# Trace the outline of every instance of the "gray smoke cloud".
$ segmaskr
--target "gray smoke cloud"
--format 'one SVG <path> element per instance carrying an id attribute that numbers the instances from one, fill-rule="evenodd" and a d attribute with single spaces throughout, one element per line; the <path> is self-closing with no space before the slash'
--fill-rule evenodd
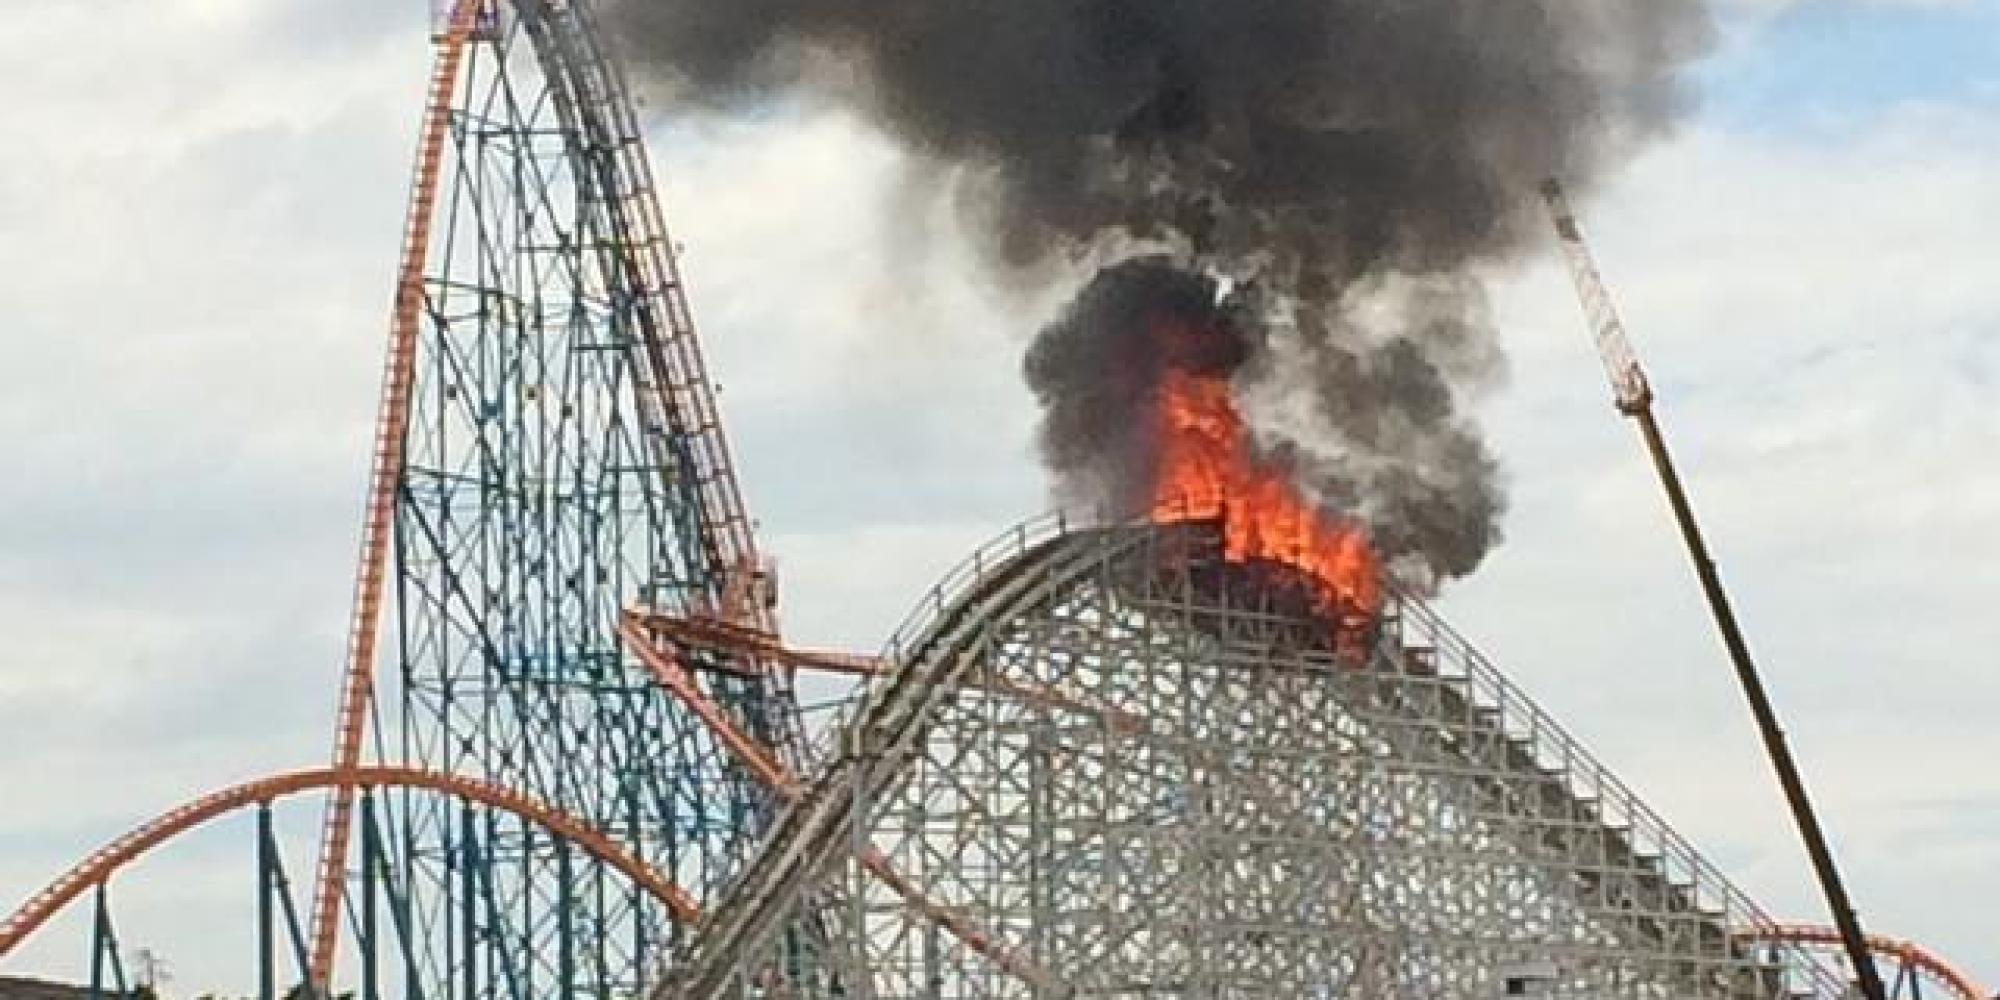
<path id="1" fill-rule="evenodd" d="M 1042 439 L 1066 493 L 1116 503 L 1143 494 L 1129 428 L 1149 404 L 1144 364 L 1122 349 L 1090 349 L 1094 309 L 1133 308 L 1122 298 L 1153 287 L 1166 296 L 1230 289 L 1244 356 L 1232 371 L 1259 447 L 1332 511 L 1365 523 L 1405 577 L 1425 583 L 1469 573 L 1496 541 L 1504 504 L 1498 468 L 1464 410 L 1503 370 L 1478 271 L 1519 254 L 1538 230 L 1537 184 L 1555 176 L 1582 192 L 1640 144 L 1669 128 L 1684 106 L 1679 70 L 1706 46 L 1711 22 L 1698 0 L 711 0 L 609 0 L 608 13 L 630 59 L 674 100 L 711 109 L 752 108 L 787 90 L 810 89 L 860 109 L 931 169 L 953 173 L 972 222 L 1001 266 L 1167 254 L 1099 277 L 1031 349 L 1026 370 L 1049 415 Z"/>

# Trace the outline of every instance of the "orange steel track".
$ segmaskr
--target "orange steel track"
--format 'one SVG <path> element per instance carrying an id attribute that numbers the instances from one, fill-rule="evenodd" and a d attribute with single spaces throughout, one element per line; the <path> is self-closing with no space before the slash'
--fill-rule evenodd
<path id="1" fill-rule="evenodd" d="M 424 276 L 442 155 L 462 57 L 482 0 L 457 0 L 439 45 L 431 79 L 401 251 L 387 360 L 383 377 L 342 684 L 337 711 L 333 768 L 347 770 L 359 764 L 370 698 L 384 580 L 392 532 L 396 487 L 403 461 L 419 325 L 425 297 Z M 329 983 L 339 936 L 339 920 L 354 797 L 352 784 L 334 784 L 324 817 L 311 925 L 310 981 L 324 993 Z"/>
<path id="2" fill-rule="evenodd" d="M 716 704 L 694 684 L 686 669 L 647 632 L 646 617 L 628 611 L 621 622 L 620 636 L 660 684 L 682 700 L 685 705 L 713 729 L 742 766 L 789 803 L 805 794 L 795 777 L 770 752 L 730 723 Z M 1033 962 L 1005 948 L 975 922 L 930 898 L 922 889 L 898 873 L 879 849 L 871 846 L 857 855 L 864 868 L 903 899 L 904 903 L 942 927 L 970 948 L 1021 980 L 1045 989 L 1053 984 L 1052 977 Z"/>
<path id="3" fill-rule="evenodd" d="M 682 645 L 722 647 L 754 655 L 759 658 L 802 668 L 860 676 L 876 676 L 887 672 L 887 665 L 879 658 L 838 652 L 805 649 L 786 645 L 774 634 L 724 618 L 709 616 L 681 616 L 650 609 L 636 609 L 630 612 L 644 627 Z M 725 663 L 718 665 L 744 676 L 757 677 L 756 671 L 736 669 Z"/>
<path id="4" fill-rule="evenodd" d="M 772 633 L 711 617 L 674 615 L 654 610 L 627 612 L 645 628 L 682 645 L 711 647 L 735 650 L 751 657 L 753 663 L 768 662 L 804 669 L 874 678 L 889 673 L 893 667 L 881 658 L 791 646 Z M 970 681 L 968 686 L 981 686 L 1019 699 L 1025 703 L 1103 718 L 1116 731 L 1130 734 L 1145 727 L 1141 719 L 1132 713 L 1079 700 L 1048 687 L 997 679 L 989 681 Z M 740 670 L 726 665 L 721 668 L 743 676 L 759 676 L 754 670 Z"/>
<path id="5" fill-rule="evenodd" d="M 657 683 L 681 700 L 715 735 L 739 762 L 749 770 L 760 783 L 776 791 L 789 801 L 797 792 L 795 781 L 786 769 L 760 745 L 731 722 L 720 707 L 694 684 L 693 679 L 674 657 L 654 644 L 635 616 L 628 612 L 621 617 L 619 633 L 625 645 L 635 654 Z"/>
<path id="6" fill-rule="evenodd" d="M 107 844 L 32 897 L 0 925 L 0 958 L 76 897 L 106 880 L 118 869 L 168 839 L 236 809 L 316 789 L 412 788 L 447 794 L 517 815 L 578 845 L 628 877 L 660 901 L 677 921 L 690 925 L 701 915 L 694 898 L 639 858 L 581 820 L 514 791 L 474 779 L 441 772 L 398 766 L 362 766 L 348 769 L 318 768 L 274 775 L 211 793 L 163 814 Z"/>
<path id="7" fill-rule="evenodd" d="M 1906 968 L 1926 972 L 1943 984 L 1960 1000 L 1989 1000 L 1995 995 L 1944 959 L 1915 942 L 1871 934 L 1865 939 L 1869 949 L 1876 957 L 1893 959 Z M 1843 938 L 1837 928 L 1800 924 L 1777 924 L 1738 932 L 1736 936 L 1741 940 L 1789 944 L 1814 945 L 1837 948 L 1843 946 Z"/>

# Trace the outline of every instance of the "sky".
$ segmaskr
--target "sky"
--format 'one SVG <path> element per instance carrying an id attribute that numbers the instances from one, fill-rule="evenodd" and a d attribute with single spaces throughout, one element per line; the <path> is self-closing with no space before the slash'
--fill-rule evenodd
<path id="1" fill-rule="evenodd" d="M 0 339 L 0 677 L 0 906 L 10 906 L 124 828 L 208 788 L 325 759 L 394 259 L 428 54 L 421 0 L 10 0 L 0 7 Z M 1931 945 L 1990 983 L 2000 983 L 2000 726 L 2000 406 L 2000 235 L 2000 4 L 1985 0 L 1743 0 L 1723 7 L 1718 48 L 1695 69 L 1698 110 L 1583 207 L 1586 225 L 1661 395 L 1661 413 L 1866 923 Z M 898 154 L 863 123 L 837 112 L 779 108 L 750 120 L 681 120 L 652 108 L 653 148 L 749 502 L 783 571 L 787 632 L 799 642 L 873 649 L 927 585 L 979 542 L 1047 505 L 1018 355 L 1050 304 L 981 285 L 950 211 L 902 197 Z M 1554 253 L 1494 275 L 1511 377 L 1480 404 L 1512 486 L 1506 541 L 1481 571 L 1442 596 L 1450 620 L 1773 913 L 1823 923 L 1822 908 L 1633 430 L 1616 415 Z M 124 937 L 173 963 L 173 994 L 248 987 L 247 973 L 204 941 L 249 925 L 248 820 L 240 817 L 154 855 L 117 884 Z M 86 951 L 76 908 L 0 971 L 76 977 Z"/>

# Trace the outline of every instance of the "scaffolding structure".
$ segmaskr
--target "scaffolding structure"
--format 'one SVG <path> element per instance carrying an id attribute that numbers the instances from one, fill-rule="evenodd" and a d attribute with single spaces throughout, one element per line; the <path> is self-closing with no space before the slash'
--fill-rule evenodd
<path id="1" fill-rule="evenodd" d="M 440 40 L 442 144 L 419 155 L 428 224 L 394 509 L 393 626 L 378 667 L 383 691 L 370 757 L 509 786 L 588 822 L 700 902 L 720 889 L 778 799 L 737 767 L 711 725 L 659 687 L 618 637 L 625 607 L 713 608 L 755 553 L 627 84 L 607 53 L 590 4 L 542 0 L 455 0 Z M 675 945 L 679 925 L 633 881 L 582 856 L 542 829 L 475 805 L 419 793 L 391 793 L 380 804 L 408 930 L 385 964 L 405 971 L 386 990 L 436 1000 L 539 996 L 629 996 L 644 988 L 652 956 Z M 797 754 L 800 734 L 783 676 L 708 673 L 698 683 L 730 722 L 785 754 Z"/>
<path id="2" fill-rule="evenodd" d="M 1483 997 L 1507 995 L 1509 971 L 1537 970 L 1539 995 L 1602 998 L 1836 998 L 1843 985 L 1810 957 L 1782 945 L 1751 945 L 1732 931 L 1774 923 L 1418 600 L 1398 595 L 1379 621 L 1366 659 L 1356 659 L 1288 567 L 1226 563 L 1212 523 L 1073 530 L 1061 519 L 1023 528 L 983 551 L 924 604 L 889 647 L 896 671 L 875 681 L 826 744 L 825 762 L 809 792 L 782 815 L 730 895 L 705 917 L 660 997 L 788 996 L 787 965 L 761 942 L 805 903 L 838 899 L 857 930 L 850 965 L 866 972 L 847 994 L 888 998 L 1109 997 Z M 853 860 L 872 849 L 935 901 L 992 939 L 1011 964 L 967 947 Z M 1139 721 L 1137 728 L 1015 692 L 1054 688 Z"/>

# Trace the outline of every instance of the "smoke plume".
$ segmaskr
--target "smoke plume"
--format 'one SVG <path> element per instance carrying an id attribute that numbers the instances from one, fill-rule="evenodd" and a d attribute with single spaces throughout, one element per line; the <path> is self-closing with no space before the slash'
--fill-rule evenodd
<path id="1" fill-rule="evenodd" d="M 1678 72 L 1704 46 L 1710 26 L 1701 0 L 612 0 L 611 15 L 630 57 L 677 101 L 714 108 L 751 107 L 786 89 L 808 88 L 857 106 L 924 163 L 958 178 L 969 217 L 1001 266 L 1132 257 L 1103 271 L 1028 352 L 1027 376 L 1048 410 L 1043 435 L 1047 459 L 1071 498 L 1126 503 L 1143 492 L 1144 444 L 1133 439 L 1164 357 L 1161 338 L 1131 334 L 1158 319 L 1213 313 L 1231 346 L 1228 366 L 1263 453 L 1330 510 L 1364 524 L 1404 574 L 1429 582 L 1470 572 L 1496 540 L 1503 501 L 1497 468 L 1465 411 L 1470 397 L 1502 373 L 1479 273 L 1520 253 L 1537 229 L 1536 185 L 1556 176 L 1578 191 L 1673 122 L 1682 106 Z"/>

